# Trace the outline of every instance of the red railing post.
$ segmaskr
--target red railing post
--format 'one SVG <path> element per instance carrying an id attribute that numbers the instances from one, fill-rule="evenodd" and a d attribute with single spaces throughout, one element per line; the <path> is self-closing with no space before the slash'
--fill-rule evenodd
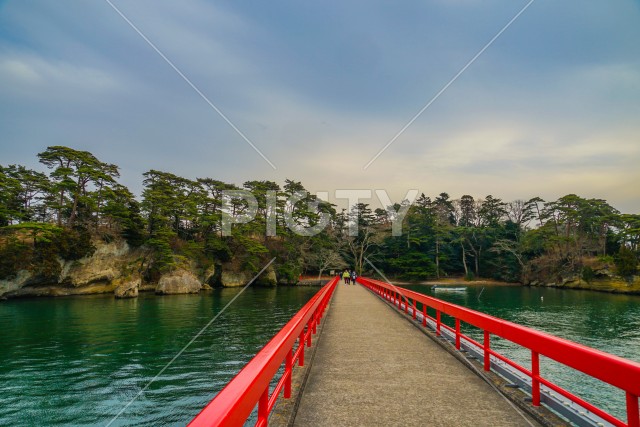
<path id="1" fill-rule="evenodd" d="M 633 394 L 629 392 L 626 392 L 626 397 L 627 419 L 628 427 L 640 427 L 640 417 L 638 400 L 638 396 Z"/>
<path id="2" fill-rule="evenodd" d="M 413 301 L 413 311 L 412 318 L 415 320 L 417 317 L 417 305 L 415 298 Z"/>
<path id="3" fill-rule="evenodd" d="M 540 406 L 540 377 L 539 356 L 539 352 L 532 351 L 531 356 L 531 361 L 532 383 L 532 402 L 533 406 Z"/>
<path id="4" fill-rule="evenodd" d="M 456 318 L 455 321 L 455 338 L 456 336 L 455 346 L 457 350 L 460 350 L 460 319 Z"/>
<path id="5" fill-rule="evenodd" d="M 312 317 L 307 324 L 306 329 L 306 338 L 307 336 L 306 342 L 306 346 L 309 347 L 310 347 L 312 343 L 312 339 L 311 335 L 312 335 L 311 331 L 312 327 L 311 324 L 313 320 L 313 317 Z"/>
<path id="6" fill-rule="evenodd" d="M 299 337 L 299 344 L 300 352 L 298 358 L 298 366 L 304 366 L 305 348 L 305 338 L 304 329 L 303 329 Z"/>
<path id="7" fill-rule="evenodd" d="M 292 355 L 292 351 L 291 349 L 286 353 L 285 364 L 285 370 L 284 375 L 286 378 L 284 388 L 284 398 L 291 398 L 292 370 L 293 366 Z"/>
<path id="8" fill-rule="evenodd" d="M 489 331 L 485 330 L 484 333 L 484 370 L 486 371 L 490 371 L 491 366 L 490 357 L 490 335 Z"/>
<path id="9" fill-rule="evenodd" d="M 441 335 L 441 314 L 440 310 L 436 310 L 436 335 L 439 336 Z"/>
<path id="10" fill-rule="evenodd" d="M 427 325 L 427 308 L 426 304 L 423 303 L 423 309 L 422 313 L 423 315 L 422 326 L 426 327 Z"/>
<path id="11" fill-rule="evenodd" d="M 405 313 L 408 313 L 409 307 L 409 299 L 407 298 L 405 302 Z"/>
<path id="12" fill-rule="evenodd" d="M 269 411 L 268 413 L 269 393 L 269 385 L 267 385 L 259 400 L 258 405 L 258 419 L 256 425 L 267 426 Z"/>

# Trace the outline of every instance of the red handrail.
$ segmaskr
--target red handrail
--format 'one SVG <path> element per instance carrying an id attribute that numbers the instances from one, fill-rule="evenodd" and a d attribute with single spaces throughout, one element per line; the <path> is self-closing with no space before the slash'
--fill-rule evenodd
<path id="1" fill-rule="evenodd" d="M 311 336 L 316 333 L 316 328 L 331 297 L 338 281 L 337 276 L 327 284 L 310 300 L 214 398 L 189 424 L 189 427 L 218 426 L 242 426 L 258 403 L 258 418 L 256 426 L 266 426 L 268 417 L 280 393 L 284 389 L 285 398 L 290 398 L 292 368 L 296 361 L 303 367 L 305 343 L 308 348 L 311 344 Z M 270 396 L 270 383 L 283 363 L 285 363 L 284 373 Z M 292 349 L 297 341 L 297 350 Z"/>
<path id="2" fill-rule="evenodd" d="M 539 331 L 463 307 L 440 300 L 423 294 L 376 280 L 360 277 L 358 281 L 381 297 L 390 301 L 400 310 L 407 312 L 411 310 L 415 318 L 416 302 L 423 304 L 423 314 L 427 314 L 426 307 L 435 309 L 436 315 L 437 332 L 439 333 L 441 327 L 445 327 L 456 334 L 456 348 L 459 348 L 460 336 L 485 350 L 484 364 L 485 370 L 489 370 L 491 365 L 490 356 L 492 355 L 503 360 L 509 360 L 490 348 L 490 334 L 496 335 L 531 350 L 532 354 L 532 368 L 528 370 L 511 361 L 507 362 L 512 366 L 516 365 L 519 370 L 532 378 L 532 403 L 536 406 L 540 406 L 540 387 L 541 383 L 579 404 L 612 424 L 619 426 L 640 427 L 640 416 L 638 408 L 638 397 L 640 393 L 640 363 L 635 362 Z M 627 406 L 627 424 L 541 377 L 539 373 L 539 355 L 543 355 L 563 364 L 625 391 Z M 484 343 L 479 343 L 460 333 L 459 320 L 481 329 L 484 333 Z M 440 320 L 441 312 L 456 319 L 456 330 L 441 324 Z"/>

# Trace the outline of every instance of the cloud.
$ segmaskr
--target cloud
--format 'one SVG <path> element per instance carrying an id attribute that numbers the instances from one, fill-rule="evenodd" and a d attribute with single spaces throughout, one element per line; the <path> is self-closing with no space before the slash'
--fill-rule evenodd
<path id="1" fill-rule="evenodd" d="M 13 56 L 9 55 L 4 58 L 0 58 L 0 77 L 5 83 L 4 90 L 19 95 L 36 92 L 45 89 L 55 89 L 70 95 L 77 91 L 89 91 L 94 95 L 117 88 L 117 82 L 108 74 L 96 68 L 75 65 L 64 61 L 49 61 L 42 57 L 18 55 Z"/>
<path id="2" fill-rule="evenodd" d="M 308 189 L 326 191 L 338 188 L 386 188 L 395 201 L 413 187 L 433 196 L 445 190 L 455 196 L 493 194 L 506 199 L 588 193 L 636 211 L 640 210 L 640 193 L 632 181 L 638 179 L 640 91 L 638 8 L 627 4 L 535 3 L 365 172 L 362 168 L 522 6 L 503 0 L 481 2 L 473 0 L 390 3 L 380 1 L 312 4 L 287 1 L 273 4 L 213 3 L 203 0 L 114 2 L 159 49 L 279 167 L 275 172 L 107 4 L 70 0 L 54 3 L 38 0 L 27 5 L 22 2 L 5 2 L 0 10 L 0 92 L 0 163 L 35 164 L 34 156 L 48 145 L 62 144 L 92 151 L 102 159 L 122 166 L 123 182 L 139 193 L 142 172 L 154 167 L 192 178 L 209 176 L 239 184 L 250 179 L 301 180 Z"/>

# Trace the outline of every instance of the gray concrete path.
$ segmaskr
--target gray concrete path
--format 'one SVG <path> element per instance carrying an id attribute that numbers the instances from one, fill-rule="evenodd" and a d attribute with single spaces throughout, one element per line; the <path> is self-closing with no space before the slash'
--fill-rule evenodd
<path id="1" fill-rule="evenodd" d="M 407 321 L 401 317 L 382 301 L 360 285 L 348 286 L 340 283 L 328 310 L 316 353 L 294 422 L 296 426 L 440 426 L 523 426 L 536 425 L 526 419 L 486 383 Z"/>

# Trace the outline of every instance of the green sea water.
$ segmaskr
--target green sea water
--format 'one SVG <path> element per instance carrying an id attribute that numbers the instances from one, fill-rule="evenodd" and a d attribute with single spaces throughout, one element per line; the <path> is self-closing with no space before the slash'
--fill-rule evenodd
<path id="1" fill-rule="evenodd" d="M 197 295 L 157 296 L 143 293 L 138 299 L 116 300 L 112 295 L 12 300 L 0 302 L 0 426 L 59 426 L 66 425 L 103 426 L 109 423 L 241 289 L 217 290 Z M 186 425 L 246 363 L 320 288 L 255 288 L 249 287 L 235 302 L 122 413 L 112 426 L 137 425 Z"/>
<path id="2" fill-rule="evenodd" d="M 138 299 L 118 300 L 106 295 L 74 297 L 8 300 L 0 304 L 0 425 L 24 426 L 107 425 L 240 290 L 222 289 L 196 295 L 157 296 L 143 293 Z M 291 317 L 320 288 L 308 287 L 267 289 L 250 287 L 179 357 L 128 407 L 112 425 L 185 425 Z M 640 297 L 580 291 L 539 288 L 488 286 L 481 293 L 482 286 L 457 294 L 436 293 L 437 297 L 544 331 L 640 362 Z M 624 419 L 624 396 L 621 392 L 542 358 L 542 375 Z M 491 346 L 528 367 L 529 352 L 494 338 Z M 430 287 L 411 287 L 433 296 Z M 471 336 L 480 332 L 466 328 Z"/>

